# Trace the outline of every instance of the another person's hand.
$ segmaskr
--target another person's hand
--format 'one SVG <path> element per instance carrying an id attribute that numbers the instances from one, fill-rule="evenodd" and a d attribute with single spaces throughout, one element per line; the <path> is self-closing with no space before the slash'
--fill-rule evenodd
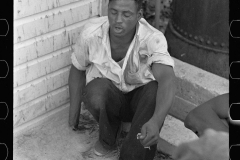
<path id="1" fill-rule="evenodd" d="M 215 132 L 217 131 L 211 129 L 207 129 L 204 133 L 203 136 L 196 140 L 186 143 L 184 143 L 178 146 L 173 155 L 173 158 L 176 160 L 225 160 L 229 160 L 229 134 L 225 132 Z"/>
<path id="2" fill-rule="evenodd" d="M 159 131 L 160 129 L 157 123 L 154 119 L 151 118 L 148 122 L 143 125 L 141 131 L 141 135 L 139 139 L 140 139 L 141 144 L 145 147 L 149 147 L 155 144 L 157 144 L 159 136 Z"/>

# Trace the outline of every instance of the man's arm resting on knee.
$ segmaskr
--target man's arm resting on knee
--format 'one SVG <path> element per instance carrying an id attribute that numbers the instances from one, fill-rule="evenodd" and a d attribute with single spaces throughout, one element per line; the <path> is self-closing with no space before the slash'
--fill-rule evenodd
<path id="1" fill-rule="evenodd" d="M 69 118 L 69 126 L 73 127 L 77 127 L 78 125 L 79 118 L 80 114 L 82 98 L 82 91 L 84 88 L 86 84 L 86 78 L 85 71 L 78 70 L 73 64 L 71 67 L 68 81 L 69 85 L 70 101 Z"/>
<path id="2" fill-rule="evenodd" d="M 166 65 L 160 64 L 153 64 L 152 69 L 153 74 L 158 83 L 158 86 L 156 98 L 156 104 L 154 113 L 152 117 L 149 121 L 142 126 L 141 132 L 140 141 L 144 147 L 147 147 L 157 143 L 159 138 L 159 132 L 164 122 L 166 116 L 173 102 L 175 95 L 176 86 L 175 85 L 175 75 L 172 67 Z"/>
<path id="3" fill-rule="evenodd" d="M 173 102 L 175 97 L 176 87 L 175 80 L 175 76 L 173 68 L 170 66 L 165 65 L 163 64 L 159 64 L 155 63 L 154 65 L 153 63 L 152 70 L 153 74 L 158 83 L 158 88 L 156 98 L 156 104 L 155 111 L 152 118 L 153 119 L 158 123 L 159 127 L 161 127 L 164 122 L 166 116 Z"/>

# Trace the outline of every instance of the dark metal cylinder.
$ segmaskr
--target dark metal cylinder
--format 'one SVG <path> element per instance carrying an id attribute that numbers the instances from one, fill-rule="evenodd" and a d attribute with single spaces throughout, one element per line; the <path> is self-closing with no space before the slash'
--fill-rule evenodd
<path id="1" fill-rule="evenodd" d="M 169 23 L 165 35 L 168 41 L 169 51 L 172 56 L 183 61 L 191 64 L 208 71 L 223 77 L 229 78 L 229 13 L 229 0 L 173 0 L 173 14 L 172 19 Z"/>

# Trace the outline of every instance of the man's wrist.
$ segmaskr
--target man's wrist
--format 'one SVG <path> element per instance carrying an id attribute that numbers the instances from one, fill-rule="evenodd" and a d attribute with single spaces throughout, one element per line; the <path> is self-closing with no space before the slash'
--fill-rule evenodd
<path id="1" fill-rule="evenodd" d="M 160 129 L 164 122 L 165 116 L 163 120 L 162 117 L 163 116 L 154 115 L 153 116 L 151 119 L 158 125 L 159 129 Z"/>

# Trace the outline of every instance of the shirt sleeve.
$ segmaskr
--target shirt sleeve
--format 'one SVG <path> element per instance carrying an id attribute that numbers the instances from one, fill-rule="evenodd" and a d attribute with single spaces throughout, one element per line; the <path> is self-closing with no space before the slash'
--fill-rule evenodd
<path id="1" fill-rule="evenodd" d="M 73 52 L 71 56 L 72 64 L 79 70 L 86 70 L 89 64 L 89 57 L 88 48 L 85 38 L 84 38 L 82 33 L 81 32 L 79 36 L 76 41 L 76 42 L 73 47 Z"/>
<path id="2" fill-rule="evenodd" d="M 174 61 L 168 52 L 167 47 L 167 42 L 165 36 L 162 34 L 156 34 L 149 38 L 147 45 L 149 54 L 148 62 L 147 62 L 150 67 L 152 64 L 153 63 L 159 63 L 167 65 L 174 67 Z"/>

